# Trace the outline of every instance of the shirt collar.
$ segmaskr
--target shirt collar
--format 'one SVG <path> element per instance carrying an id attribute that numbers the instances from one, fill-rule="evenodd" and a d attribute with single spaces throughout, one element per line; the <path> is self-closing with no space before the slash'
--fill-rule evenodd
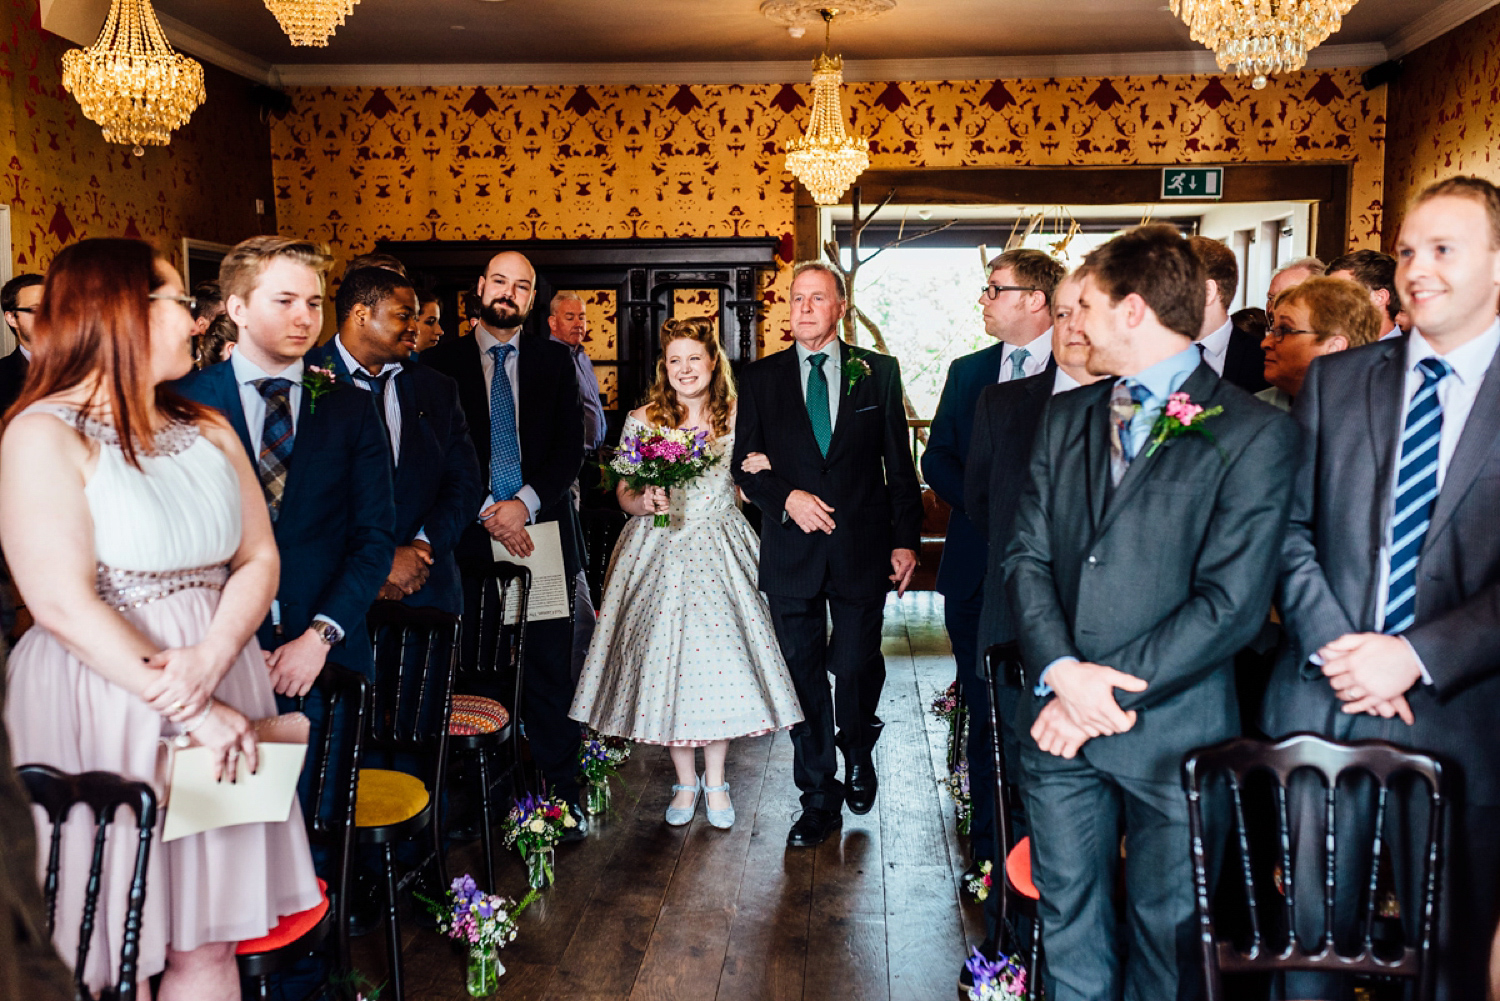
<path id="1" fill-rule="evenodd" d="M 550 334 L 548 339 L 567 348 L 571 355 L 575 357 L 584 350 L 581 343 L 576 345 Z"/>
<path id="2" fill-rule="evenodd" d="M 241 387 L 259 379 L 278 377 L 289 380 L 294 384 L 299 384 L 302 380 L 304 361 L 300 358 L 276 376 L 267 373 L 248 359 L 243 352 L 236 350 L 229 359 L 237 382 Z"/>
<path id="3" fill-rule="evenodd" d="M 1142 385 L 1155 400 L 1164 403 L 1172 393 L 1177 391 L 1197 368 L 1201 360 L 1196 344 L 1190 344 L 1187 348 L 1124 380 Z"/>
<path id="4" fill-rule="evenodd" d="M 1229 345 L 1233 331 L 1233 321 L 1226 321 L 1226 323 L 1198 341 L 1203 347 L 1204 352 L 1217 358 L 1225 354 Z"/>
<path id="5" fill-rule="evenodd" d="M 1014 345 L 1004 342 L 1002 354 L 1002 365 L 1009 365 L 1012 352 L 1024 348 L 1028 353 L 1026 364 L 1039 360 L 1045 363 L 1051 356 L 1052 335 L 1053 329 L 1049 326 L 1045 333 L 1025 345 Z"/>
<path id="6" fill-rule="evenodd" d="M 17 346 L 24 358 L 29 363 L 32 359 L 32 352 L 27 346 L 18 342 Z"/>
<path id="7" fill-rule="evenodd" d="M 1477 387 L 1483 379 L 1500 345 L 1500 318 L 1497 318 L 1480 336 L 1440 357 L 1451 366 L 1455 375 L 1463 385 Z M 1422 359 L 1439 356 L 1427 339 L 1414 329 L 1407 343 L 1407 371 L 1413 371 Z"/>
<path id="8" fill-rule="evenodd" d="M 1058 366 L 1055 370 L 1055 376 L 1052 391 L 1053 395 L 1079 388 L 1083 385 Z"/>
<path id="9" fill-rule="evenodd" d="M 800 365 L 805 365 L 814 353 L 822 353 L 829 356 L 824 363 L 825 367 L 830 361 L 836 363 L 840 360 L 841 344 L 840 339 L 836 337 L 817 352 L 809 351 L 799 342 L 794 342 L 794 346 L 797 352 Z"/>
<path id="10" fill-rule="evenodd" d="M 340 335 L 336 335 L 333 342 L 345 365 L 346 369 L 353 378 L 366 381 L 386 375 L 387 373 L 400 371 L 402 367 L 401 362 L 390 362 L 383 366 L 380 371 L 372 375 L 366 371 L 347 349 L 343 343 Z"/>
<path id="11" fill-rule="evenodd" d="M 520 343 L 522 339 L 519 331 L 507 342 L 502 342 L 487 330 L 481 323 L 475 327 L 474 335 L 481 354 L 488 355 L 491 349 L 503 343 L 507 343 L 515 349 L 518 358 Z"/>

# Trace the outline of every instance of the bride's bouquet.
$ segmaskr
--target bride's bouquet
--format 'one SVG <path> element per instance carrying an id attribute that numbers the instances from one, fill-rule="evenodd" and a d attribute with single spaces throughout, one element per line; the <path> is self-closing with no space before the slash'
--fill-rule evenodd
<path id="1" fill-rule="evenodd" d="M 669 489 L 691 482 L 719 461 L 720 454 L 710 448 L 708 430 L 645 428 L 637 433 L 623 439 L 610 462 L 601 466 L 606 488 L 611 488 L 620 481 L 624 481 L 632 490 L 639 491 L 651 486 Z M 654 527 L 667 527 L 670 523 L 669 514 L 659 513 L 654 516 Z"/>

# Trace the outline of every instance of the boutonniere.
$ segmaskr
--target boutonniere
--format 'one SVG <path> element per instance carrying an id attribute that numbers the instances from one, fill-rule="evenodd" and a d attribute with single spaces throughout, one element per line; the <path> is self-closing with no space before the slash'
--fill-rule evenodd
<path id="1" fill-rule="evenodd" d="M 846 383 L 846 391 L 851 392 L 860 381 L 871 374 L 871 369 L 867 361 L 860 357 L 851 355 L 844 363 L 842 368 Z"/>
<path id="2" fill-rule="evenodd" d="M 1218 406 L 1208 409 L 1191 401 L 1187 393 L 1179 392 L 1171 394 L 1165 407 L 1158 416 L 1150 431 L 1150 446 L 1145 454 L 1149 457 L 1163 445 L 1177 438 L 1190 433 L 1206 436 L 1210 442 L 1215 442 L 1212 433 L 1205 425 L 1207 421 L 1223 412 L 1223 406 Z"/>
<path id="3" fill-rule="evenodd" d="M 318 399 L 331 390 L 337 381 L 337 376 L 330 368 L 308 365 L 304 371 L 302 384 L 308 395 L 309 403 L 309 413 L 314 413 Z"/>

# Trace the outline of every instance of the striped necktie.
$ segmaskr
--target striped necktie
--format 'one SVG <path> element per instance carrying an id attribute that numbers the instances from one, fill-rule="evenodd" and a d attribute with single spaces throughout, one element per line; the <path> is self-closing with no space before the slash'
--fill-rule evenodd
<path id="1" fill-rule="evenodd" d="M 1447 361 L 1430 356 L 1417 363 L 1423 380 L 1412 397 L 1407 413 L 1402 437 L 1390 536 L 1389 575 L 1383 632 L 1393 635 L 1400 634 L 1414 625 L 1417 568 L 1438 490 L 1439 449 L 1443 417 L 1438 384 L 1454 371 Z"/>
<path id="2" fill-rule="evenodd" d="M 257 470 L 272 522 L 276 522 L 284 494 L 294 439 L 294 427 L 289 396 L 292 382 L 283 378 L 262 378 L 251 383 L 266 401 L 266 411 L 257 463 Z"/>
<path id="3" fill-rule="evenodd" d="M 505 359 L 516 350 L 513 344 L 506 343 L 489 347 L 489 353 L 493 361 L 493 370 L 490 386 L 490 485 L 492 498 L 497 502 L 513 499 L 523 484 L 515 407 L 515 397 L 505 367 Z"/>

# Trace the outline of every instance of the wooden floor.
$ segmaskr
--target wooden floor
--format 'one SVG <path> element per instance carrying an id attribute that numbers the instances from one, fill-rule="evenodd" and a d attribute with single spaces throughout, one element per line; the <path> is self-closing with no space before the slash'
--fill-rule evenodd
<path id="1" fill-rule="evenodd" d="M 709 827 L 701 809 L 691 826 L 673 829 L 662 821 L 673 773 L 665 748 L 638 746 L 615 792 L 616 814 L 594 827 L 585 843 L 558 849 L 557 882 L 522 916 L 520 938 L 501 954 L 507 970 L 498 998 L 556 1001 L 797 1001 L 949 1001 L 968 942 L 982 938 L 980 910 L 959 901 L 957 877 L 966 863 L 966 848 L 955 832 L 951 806 L 936 784 L 944 769 L 945 729 L 925 711 L 934 693 L 953 680 L 954 666 L 943 628 L 941 596 L 921 591 L 887 603 L 883 643 L 888 673 L 880 714 L 887 724 L 876 757 L 881 784 L 875 809 L 864 818 L 845 813 L 842 834 L 816 849 L 787 849 L 784 839 L 799 809 L 786 734 L 736 742 L 730 750 L 729 777 L 738 820 L 730 832 Z M 432 932 L 410 931 L 404 952 L 408 999 L 464 998 L 463 957 Z M 356 960 L 373 983 L 386 979 L 382 937 L 378 933 L 356 941 Z M 518 897 L 524 893 L 524 869 L 513 851 L 500 861 L 499 892 Z M 473 849 L 454 852 L 452 872 L 480 871 Z"/>

